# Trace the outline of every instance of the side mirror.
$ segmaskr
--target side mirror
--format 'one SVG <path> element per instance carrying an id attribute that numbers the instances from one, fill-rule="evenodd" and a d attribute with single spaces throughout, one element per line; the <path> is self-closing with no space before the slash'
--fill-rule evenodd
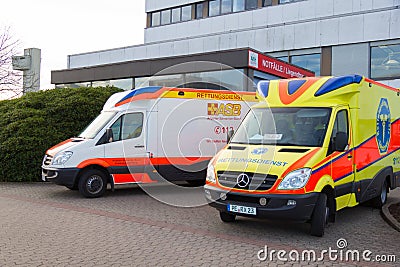
<path id="1" fill-rule="evenodd" d="M 106 131 L 106 142 L 108 143 L 113 142 L 113 132 L 111 128 L 107 128 Z"/>
<path id="2" fill-rule="evenodd" d="M 233 131 L 232 129 L 228 131 L 227 136 L 227 142 L 228 144 L 234 134 L 234 129 Z"/>
<path id="3" fill-rule="evenodd" d="M 343 132 L 337 132 L 335 139 L 335 143 L 334 141 L 335 146 L 335 150 L 340 152 L 345 151 L 346 148 L 348 144 L 348 137 L 347 133 Z"/>

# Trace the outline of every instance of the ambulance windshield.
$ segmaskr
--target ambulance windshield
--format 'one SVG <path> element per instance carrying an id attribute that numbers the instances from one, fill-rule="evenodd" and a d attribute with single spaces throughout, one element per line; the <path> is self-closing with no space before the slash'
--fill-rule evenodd
<path id="1" fill-rule="evenodd" d="M 269 109 L 261 108 L 256 108 L 249 112 L 233 137 L 230 143 L 251 144 L 262 144 L 288 146 L 304 146 L 321 147 L 323 143 L 328 125 L 331 112 L 331 108 L 273 108 Z"/>
<path id="2" fill-rule="evenodd" d="M 89 139 L 93 139 L 99 132 L 99 131 L 103 129 L 106 124 L 115 116 L 116 112 L 103 112 L 95 118 L 79 136 L 81 138 Z"/>

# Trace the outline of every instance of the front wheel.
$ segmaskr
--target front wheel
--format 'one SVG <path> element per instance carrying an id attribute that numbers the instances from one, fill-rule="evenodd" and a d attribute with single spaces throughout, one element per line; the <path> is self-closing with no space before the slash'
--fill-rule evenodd
<path id="1" fill-rule="evenodd" d="M 94 198 L 101 197 L 105 192 L 107 188 L 107 181 L 106 174 L 99 170 L 93 169 L 91 170 L 85 171 L 81 176 L 78 187 L 79 188 L 79 192 L 84 196 L 88 198 Z"/>
<path id="2" fill-rule="evenodd" d="M 321 237 L 325 234 L 324 233 L 325 227 L 328 221 L 329 215 L 329 208 L 327 205 L 327 195 L 323 193 L 321 193 L 319 197 L 312 216 L 311 221 L 311 235 Z"/>
<path id="3" fill-rule="evenodd" d="M 372 199 L 372 205 L 377 208 L 380 208 L 386 203 L 387 199 L 388 192 L 388 188 L 386 180 L 385 180 L 382 185 L 381 190 L 379 195 Z"/>
<path id="4" fill-rule="evenodd" d="M 231 214 L 226 212 L 220 212 L 220 219 L 224 222 L 234 222 L 236 218 L 236 215 Z"/>

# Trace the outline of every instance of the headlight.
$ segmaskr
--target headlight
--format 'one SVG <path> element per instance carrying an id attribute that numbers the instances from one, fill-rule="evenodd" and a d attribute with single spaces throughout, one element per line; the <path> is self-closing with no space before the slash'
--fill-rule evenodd
<path id="1" fill-rule="evenodd" d="M 53 165 L 61 165 L 63 164 L 72 156 L 73 152 L 67 151 L 66 152 L 62 152 L 57 154 L 54 158 L 52 162 Z"/>
<path id="2" fill-rule="evenodd" d="M 304 168 L 293 171 L 286 175 L 277 188 L 281 190 L 299 189 L 305 186 L 311 174 L 311 169 L 309 168 Z"/>
<path id="3" fill-rule="evenodd" d="M 207 170 L 206 182 L 207 181 L 212 183 L 216 183 L 215 170 L 213 165 L 211 164 L 209 164 Z"/>

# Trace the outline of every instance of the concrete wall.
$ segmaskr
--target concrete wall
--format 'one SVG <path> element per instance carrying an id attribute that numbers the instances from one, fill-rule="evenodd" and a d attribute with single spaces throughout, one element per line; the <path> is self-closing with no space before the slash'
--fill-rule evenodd
<path id="1" fill-rule="evenodd" d="M 250 47 L 265 52 L 272 52 L 320 47 L 325 46 L 332 46 L 333 63 L 332 68 L 333 74 L 352 73 L 356 72 L 367 75 L 369 66 L 368 57 L 369 53 L 368 42 L 374 41 L 400 39 L 400 0 L 310 0 L 299 2 L 263 8 L 255 10 L 173 24 L 145 29 L 145 44 L 141 45 L 68 56 L 69 68 L 83 67 L 124 61 L 198 53 L 237 48 Z M 146 0 L 146 11 L 195 2 L 187 0 Z M 363 56 L 360 62 L 353 61 L 349 62 L 348 57 Z M 354 43 L 364 43 L 355 46 Z"/>
<path id="2" fill-rule="evenodd" d="M 200 0 L 146 0 L 146 4 L 145 7 L 146 13 L 149 12 L 156 11 L 154 10 L 159 10 L 172 7 L 184 5 L 193 3 L 202 1 Z"/>

